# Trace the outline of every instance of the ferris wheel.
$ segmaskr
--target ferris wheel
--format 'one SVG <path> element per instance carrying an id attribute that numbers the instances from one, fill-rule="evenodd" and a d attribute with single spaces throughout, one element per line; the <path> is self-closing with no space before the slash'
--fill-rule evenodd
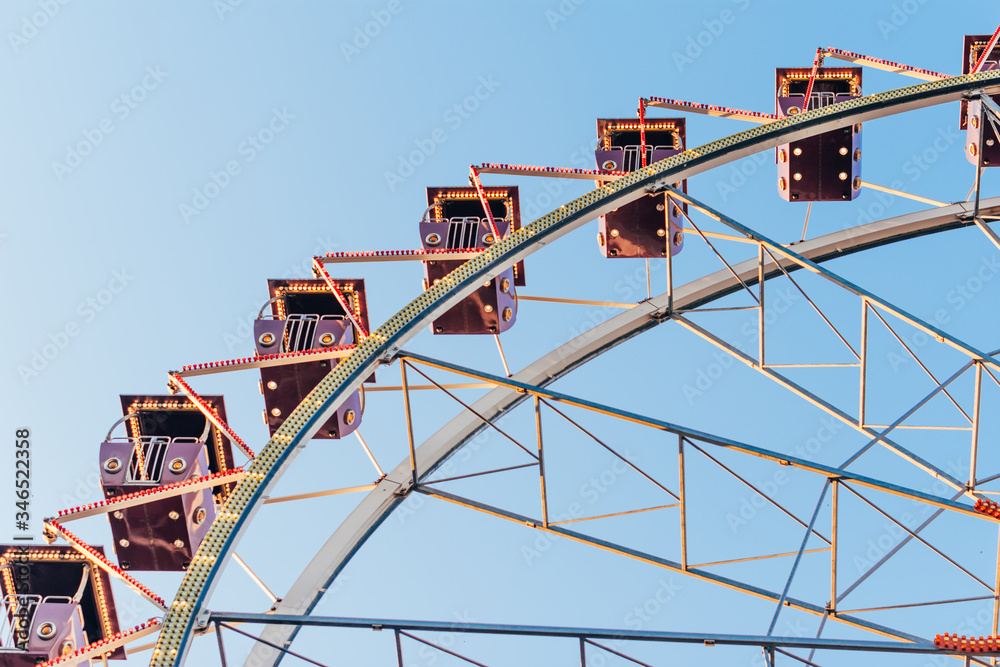
<path id="1" fill-rule="evenodd" d="M 5 630 L 16 635 L 19 610 L 30 609 L 48 666 L 119 657 L 150 636 L 151 665 L 182 665 L 196 644 L 212 643 L 221 664 L 233 664 L 225 642 L 250 638 L 246 665 L 273 665 L 285 659 L 335 665 L 329 654 L 308 653 L 293 642 L 305 627 L 358 633 L 379 629 L 389 663 L 403 665 L 406 647 L 417 644 L 446 659 L 490 665 L 489 642 L 464 653 L 431 640 L 432 633 L 547 641 L 583 664 L 659 664 L 723 649 L 759 655 L 765 663 L 839 664 L 862 652 L 926 661 L 926 654 L 989 665 L 1000 651 L 1000 557 L 996 551 L 1000 460 L 988 448 L 1000 382 L 998 352 L 950 331 L 945 318 L 920 316 L 890 296 L 891 282 L 871 286 L 837 260 L 857 255 L 879 265 L 884 250 L 952 231 L 968 242 L 999 249 L 1000 198 L 981 194 L 983 170 L 1000 164 L 998 31 L 964 39 L 964 74 L 954 77 L 836 49 L 819 49 L 811 66 L 776 70 L 776 113 L 762 113 L 656 97 L 640 98 L 636 118 L 598 119 L 596 170 L 486 163 L 470 168 L 469 186 L 428 188 L 417 250 L 330 253 L 314 258 L 314 279 L 270 280 L 254 330 L 254 356 L 187 366 L 169 374 L 171 396 L 122 396 L 123 414 L 101 445 L 103 501 L 65 510 L 45 523 L 49 538 L 69 544 L 37 548 L 33 561 L 72 560 L 75 594 L 47 590 L 28 600 L 7 577 Z M 338 616 L 319 613 L 323 598 L 391 513 L 404 512 L 416 498 L 533 533 L 520 555 L 530 564 L 558 540 L 571 542 L 672 575 L 619 627 Z M 823 415 L 821 430 L 803 446 L 763 439 L 756 427 L 721 417 L 712 431 L 663 418 L 657 410 L 650 365 L 696 341 L 716 348 L 715 358 L 680 393 L 694 401 L 735 366 L 755 375 L 762 386 Z M 970 188 L 945 203 L 877 183 L 862 174 L 862 123 L 959 101 Z M 280 596 L 235 551 L 263 505 L 352 493 L 366 494 L 293 578 Z M 638 262 L 640 299 L 616 301 L 531 294 L 531 256 L 599 217 L 596 262 Z M 796 229 L 778 241 L 751 217 L 728 214 L 688 190 L 688 180 L 773 149 L 777 165 L 776 192 L 794 211 Z M 375 471 L 375 482 L 281 498 L 272 493 L 305 444 L 315 438 L 356 442 Z M 229 427 L 222 396 L 198 394 L 193 377 L 258 370 L 270 440 L 256 453 Z M 342 277 L 341 263 L 371 267 L 388 260 L 423 263 L 424 291 L 378 328 L 369 321 L 365 282 Z M 522 365 L 510 362 L 500 336 L 531 335 L 533 323 L 525 304 L 552 309 L 585 306 L 611 312 Z M 921 210 L 813 236 L 807 234 L 813 202 L 849 207 L 864 189 L 921 203 Z M 666 631 L 648 627 L 660 607 L 710 592 L 753 601 L 754 617 L 737 620 L 720 611 L 713 631 Z M 517 187 L 484 183 L 482 176 L 565 178 L 596 181 L 598 188 L 523 226 Z M 684 119 L 651 117 L 654 108 L 750 121 L 752 128 L 690 149 Z M 271 600 L 255 611 L 217 609 L 213 595 L 235 562 Z M 123 582 L 164 612 L 132 629 L 118 629 L 109 595 L 111 578 Z M 368 424 L 390 417 L 404 425 L 397 466 L 384 468 L 361 433 Z M 414 352 L 417 336 L 485 341 L 493 357 L 476 364 L 455 355 Z M 67 528 L 68 521 L 107 514 L 118 563 Z M 872 67 L 919 79 L 918 84 L 864 96 L 861 67 Z M 143 571 L 184 572 L 173 598 L 159 596 L 139 580 Z M 881 392 L 887 369 L 911 372 L 923 382 L 889 401 Z M 459 461 L 485 443 L 503 452 L 470 472 Z M 88 607 L 77 626 L 66 631 L 55 613 L 72 604 Z M 835 433 L 853 433 L 850 453 L 820 451 Z M 615 356 L 642 345 L 649 364 L 620 364 Z M 789 630 L 788 619 L 812 618 L 807 635 Z M 606 468 L 595 474 L 581 462 L 594 451 Z M 383 414 L 388 395 L 400 397 L 393 418 Z M 661 458 L 633 456 L 622 439 Z M 399 372 L 399 385 L 386 386 L 387 371 Z M 789 312 L 790 331 L 772 324 Z M 855 66 L 823 67 L 833 57 Z M 970 619 L 951 623 L 955 607 Z"/>

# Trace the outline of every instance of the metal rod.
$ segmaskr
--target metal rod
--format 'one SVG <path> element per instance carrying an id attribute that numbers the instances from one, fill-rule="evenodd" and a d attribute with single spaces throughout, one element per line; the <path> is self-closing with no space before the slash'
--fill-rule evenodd
<path id="1" fill-rule="evenodd" d="M 906 535 L 896 546 L 891 549 L 877 562 L 842 592 L 838 595 L 838 601 L 845 599 L 848 595 L 876 571 L 894 555 L 913 539 L 910 535 Z M 918 534 L 938 517 L 944 510 L 938 509 L 920 525 L 911 532 Z M 956 499 L 964 494 L 964 490 L 957 493 L 954 497 Z"/>
<path id="2" fill-rule="evenodd" d="M 995 637 L 998 633 L 998 622 L 1000 622 L 1000 527 L 998 527 L 998 542 L 997 557 L 993 602 L 993 631 L 992 633 Z"/>
<path id="3" fill-rule="evenodd" d="M 968 487 L 970 491 L 975 489 L 978 455 L 978 447 L 981 409 L 982 379 L 982 364 L 975 363 L 976 370 L 975 375 L 973 417 L 971 439 L 970 470 Z"/>
<path id="4" fill-rule="evenodd" d="M 377 484 L 364 485 L 331 490 L 284 496 L 272 498 L 268 498 L 263 501 L 264 504 L 268 504 L 316 498 L 355 492 L 369 491 L 376 488 Z"/>
<path id="5" fill-rule="evenodd" d="M 482 663 L 473 660 L 453 651 L 404 631 L 396 630 L 402 635 L 453 656 L 471 664 L 477 665 L 479 667 L 488 667 Z"/>
<path id="6" fill-rule="evenodd" d="M 580 655 L 581 667 L 586 667 L 586 658 L 585 641 L 583 637 L 579 637 L 579 641 Z"/>
<path id="7" fill-rule="evenodd" d="M 846 610 L 842 613 L 856 614 L 877 611 L 882 611 L 929 606 L 987 600 L 992 600 L 996 598 L 993 594 L 986 596 L 981 596 L 951 599 L 945 600 L 903 604 L 886 606 Z"/>
<path id="8" fill-rule="evenodd" d="M 422 484 L 435 484 L 463 479 L 490 474 L 524 468 L 538 465 L 537 461 L 529 463 L 517 465 L 462 475 L 422 482 Z"/>
<path id="9" fill-rule="evenodd" d="M 904 524 L 893 517 L 857 491 L 848 486 L 844 486 L 847 490 L 885 517 L 908 533 L 919 542 L 930 549 L 953 565 L 958 569 L 980 584 L 992 593 L 993 589 L 990 585 L 979 578 L 945 554 L 939 549 L 907 528 Z"/>
<path id="10" fill-rule="evenodd" d="M 630 309 L 637 304 L 632 303 L 601 301 L 536 296 L 532 295 L 523 295 L 518 293 L 517 297 L 518 301 L 529 301 L 553 303 L 583 305 L 601 307 Z"/>
<path id="11" fill-rule="evenodd" d="M 687 528 L 686 523 L 687 507 L 685 483 L 684 443 L 685 439 L 682 435 L 678 435 L 678 458 L 679 480 L 680 522 L 681 558 L 681 564 L 682 570 L 688 570 L 687 545 Z"/>
<path id="12" fill-rule="evenodd" d="M 252 624 L 355 628 L 360 629 L 396 629 L 414 631 L 443 631 L 456 633 L 586 639 L 590 641 L 603 640 L 641 641 L 705 645 L 706 640 L 717 645 L 742 646 L 770 646 L 794 649 L 816 648 L 822 650 L 886 652 L 892 653 L 917 654 L 962 655 L 960 651 L 937 648 L 934 644 L 921 637 L 908 637 L 903 641 L 882 641 L 843 639 L 821 639 L 806 637 L 716 634 L 693 632 L 672 632 L 641 630 L 472 623 L 456 624 L 452 622 L 391 619 L 337 617 L 306 615 L 212 611 L 209 615 L 210 622 L 221 621 L 226 628 L 235 629 L 228 623 L 235 621 Z M 253 639 L 264 642 L 248 634 Z"/>
<path id="13" fill-rule="evenodd" d="M 260 578 L 236 552 L 233 552 L 232 556 L 235 561 L 250 577 L 273 603 L 277 601 L 277 597 L 266 585 Z"/>
<path id="14" fill-rule="evenodd" d="M 822 616 L 815 635 L 817 639 L 821 636 L 827 621 L 830 616 L 830 611 L 826 610 Z M 813 659 L 816 649 L 814 646 L 810 651 L 808 657 L 809 661 Z"/>
<path id="15" fill-rule="evenodd" d="M 628 515 L 657 510 L 679 507 L 680 503 L 673 503 L 673 504 L 629 510 L 613 513 L 579 518 L 571 519 L 549 523 L 547 525 L 551 526 L 562 525 L 580 522 Z"/>
<path id="16" fill-rule="evenodd" d="M 674 286 L 673 282 L 672 237 L 667 241 L 667 249 L 665 258 L 667 287 L 667 304 L 666 311 L 668 315 L 673 312 L 673 296 Z M 675 203 L 668 194 L 666 201 L 669 212 L 671 206 L 675 205 Z M 668 236 L 670 231 L 670 225 L 668 220 L 667 227 Z M 678 233 L 683 234 L 683 230 L 678 230 Z M 680 208 L 682 204 L 676 204 Z"/>
<path id="17" fill-rule="evenodd" d="M 776 605 L 775 611 L 768 629 L 767 636 L 771 635 L 777 622 L 781 610 L 793 580 L 807 543 L 813 531 L 813 527 L 819 515 L 828 488 L 828 484 L 824 484 L 809 525 L 805 533 L 781 596 Z"/>
<path id="18" fill-rule="evenodd" d="M 869 304 L 867 299 L 862 298 L 861 340 L 860 347 L 860 353 L 859 398 L 859 403 L 858 424 L 859 428 L 865 428 L 866 387 L 867 365 L 868 333 L 868 318 Z"/>
<path id="19" fill-rule="evenodd" d="M 731 274 L 756 301 L 757 297 L 740 277 L 729 263 L 701 231 L 699 227 L 697 226 L 680 205 L 676 206 L 688 222 L 703 239 L 708 245 L 719 260 L 724 264 Z"/>
<path id="20" fill-rule="evenodd" d="M 641 665 L 644 667 L 653 667 L 649 664 L 636 659 L 623 653 L 610 648 L 592 640 L 584 639 L 583 641 L 626 660 L 635 664 Z"/>
<path id="21" fill-rule="evenodd" d="M 713 462 L 763 498 L 782 512 L 805 528 L 808 527 L 806 523 L 800 519 L 792 512 L 780 504 L 754 485 L 700 447 L 696 444 L 692 442 L 692 446 Z M 831 540 L 825 537 L 817 531 L 812 531 L 815 535 L 828 544 L 831 544 Z"/>
<path id="22" fill-rule="evenodd" d="M 898 334 L 886 321 L 876 308 L 871 310 L 876 316 L 896 339 L 914 359 L 931 379 L 936 384 L 940 385 L 941 383 Z M 964 410 L 949 392 L 945 390 L 944 393 L 968 421 L 972 423 L 972 419 Z"/>
<path id="23" fill-rule="evenodd" d="M 810 659 L 802 658 L 792 653 L 782 649 L 774 647 L 774 651 L 783 654 L 796 660 L 812 667 L 822 667 Z"/>
<path id="24" fill-rule="evenodd" d="M 800 363 L 796 364 L 766 364 L 765 368 L 851 368 L 860 367 L 860 363 Z"/>
<path id="25" fill-rule="evenodd" d="M 848 348 L 856 358 L 860 359 L 858 354 L 847 340 L 828 318 L 819 307 L 772 253 L 761 245 L 762 250 L 765 250 L 771 259 L 794 286 L 803 296 L 816 312 L 837 336 Z M 760 279 L 763 281 L 763 275 Z"/>
<path id="26" fill-rule="evenodd" d="M 752 562 L 796 555 L 799 552 L 790 552 L 771 554 L 710 562 L 703 563 L 699 563 L 693 566 L 700 568 L 745 562 Z M 830 551 L 830 547 L 823 547 L 804 551 L 805 554 L 818 553 Z"/>
<path id="27" fill-rule="evenodd" d="M 906 425 L 902 424 L 890 425 L 866 424 L 870 428 L 878 429 L 911 430 L 931 430 L 954 431 L 972 431 L 974 427 L 968 426 L 948 426 L 926 425 Z"/>
<path id="28" fill-rule="evenodd" d="M 651 285 L 650 263 L 649 258 L 645 258 L 645 265 L 647 288 L 647 299 L 652 298 Z"/>
<path id="29" fill-rule="evenodd" d="M 398 667 L 404 667 L 400 634 L 400 630 L 398 628 L 394 630 L 394 635 L 396 647 L 397 661 Z"/>
<path id="30" fill-rule="evenodd" d="M 933 206 L 942 207 L 947 206 L 948 204 L 902 191 L 887 187 L 876 185 L 862 180 L 861 185 L 874 190 L 884 192 L 928 204 Z"/>
<path id="31" fill-rule="evenodd" d="M 984 136 L 986 132 L 985 124 L 983 122 L 985 119 L 985 107 L 982 100 L 980 104 L 979 123 L 980 125 L 979 132 L 977 156 L 977 166 L 975 184 L 975 194 L 973 219 L 979 217 L 981 189 L 981 181 L 983 166 L 983 150 Z"/>
<path id="32" fill-rule="evenodd" d="M 675 312 L 682 313 L 695 313 L 718 312 L 732 312 L 750 310 L 759 310 L 760 306 L 736 306 L 734 307 L 704 308 L 697 307 L 688 309 L 679 309 Z"/>
<path id="33" fill-rule="evenodd" d="M 542 402 L 559 415 L 582 432 L 604 448 L 628 466 L 669 495 L 675 499 L 679 500 L 679 496 L 619 453 L 577 422 L 549 402 L 542 399 Z"/>
<path id="34" fill-rule="evenodd" d="M 224 622 L 220 624 L 224 627 L 272 648 L 319 667 L 328 667 L 326 665 L 283 647 L 241 630 L 228 623 Z"/>
<path id="35" fill-rule="evenodd" d="M 379 479 L 383 478 L 386 474 L 381 467 L 363 438 L 359 430 L 355 430 L 354 433 L 379 475 Z"/>
<path id="36" fill-rule="evenodd" d="M 811 212 L 812 201 L 809 201 L 808 204 L 803 227 L 800 242 L 804 241 L 806 237 L 806 234 Z"/>
<path id="37" fill-rule="evenodd" d="M 496 385 L 489 383 L 458 383 L 456 384 L 443 384 L 439 386 L 430 384 L 424 385 L 409 385 L 408 391 L 427 390 L 435 390 L 441 387 L 448 389 L 494 389 Z M 365 389 L 366 393 L 372 392 L 403 391 L 402 385 L 388 385 L 386 386 L 370 386 Z"/>
<path id="38" fill-rule="evenodd" d="M 411 484 L 416 485 L 418 480 L 412 419 L 408 387 L 407 373 L 406 372 L 407 364 L 405 360 L 401 360 L 401 380 L 404 402 L 404 408 L 407 430 L 409 448 L 411 475 Z"/>
<path id="39" fill-rule="evenodd" d="M 1000 248 L 1000 238 L 995 231 L 986 224 L 980 217 L 977 216 L 973 218 L 975 223 L 987 236 L 994 245 Z"/>
<path id="40" fill-rule="evenodd" d="M 506 376 L 510 378 L 511 374 L 502 345 L 498 334 L 493 334 L 502 363 Z"/>
<path id="41" fill-rule="evenodd" d="M 545 473 L 541 413 L 541 404 L 538 395 L 534 397 L 534 407 L 537 437 L 538 462 L 541 498 L 543 525 L 549 527 L 548 514 L 548 510 L 546 490 Z"/>
<path id="42" fill-rule="evenodd" d="M 447 395 L 457 402 L 487 425 L 495 430 L 530 456 L 537 460 L 537 456 L 511 436 L 491 422 L 475 410 L 469 405 L 459 399 L 453 394 L 445 389 L 431 378 L 414 366 L 413 370 L 443 391 Z"/>
<path id="43" fill-rule="evenodd" d="M 828 608 L 831 612 L 836 613 L 837 594 L 838 536 L 839 494 L 839 480 L 836 478 L 830 478 L 830 483 L 832 486 L 832 512 L 831 527 L 830 590 L 831 596 L 828 604 Z"/>
<path id="44" fill-rule="evenodd" d="M 701 234 L 705 237 L 718 239 L 735 242 L 738 242 L 746 244 L 755 244 L 757 243 L 749 238 L 719 233 L 706 230 L 702 230 Z M 700 237 L 693 237 L 693 238 L 701 240 Z"/>
<path id="45" fill-rule="evenodd" d="M 758 288 L 759 292 L 758 305 L 758 364 L 762 367 L 766 365 L 765 356 L 765 313 L 764 309 L 765 303 L 765 289 L 764 254 L 764 247 L 762 244 L 758 246 Z"/>
<path id="46" fill-rule="evenodd" d="M 221 663 L 222 667 L 228 667 L 225 651 L 223 640 L 221 632 L 220 623 L 216 620 L 215 626 L 217 639 L 219 648 L 220 658 Z"/>

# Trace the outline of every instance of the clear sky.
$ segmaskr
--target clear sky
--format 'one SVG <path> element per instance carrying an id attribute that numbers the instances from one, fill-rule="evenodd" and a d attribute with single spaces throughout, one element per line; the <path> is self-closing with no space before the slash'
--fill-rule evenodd
<path id="1" fill-rule="evenodd" d="M 60 508 L 100 499 L 96 451 L 107 429 L 120 415 L 119 393 L 164 393 L 169 369 L 251 354 L 250 322 L 266 299 L 266 279 L 309 276 L 310 256 L 330 251 L 416 248 L 426 186 L 466 185 L 470 163 L 493 162 L 592 168 L 596 118 L 634 117 L 638 96 L 659 96 L 772 112 L 775 67 L 809 66 L 818 46 L 832 46 L 947 73 L 960 73 L 962 35 L 992 33 L 1000 19 L 993 2 L 924 0 L 617 2 L 590 0 L 287 2 L 212 0 L 159 3 L 9 0 L 0 6 L 0 80 L 6 121 L 0 125 L 0 278 L 6 304 L 0 331 L 0 499 L 0 544 L 15 534 L 12 434 L 31 429 L 31 533 Z M 774 607 L 679 575 L 419 497 L 387 521 L 357 555 L 317 611 L 326 614 L 764 634 Z M 558 389 L 692 427 L 837 465 L 865 439 L 673 323 L 659 327 L 560 381 Z M 830 267 L 982 349 L 997 349 L 998 251 L 977 231 L 961 230 L 837 260 Z M 865 124 L 864 179 L 947 203 L 964 199 L 975 173 L 963 154 L 956 104 Z M 803 529 L 703 457 L 691 459 L 697 563 L 796 550 Z M 582 505 L 591 516 L 666 503 L 663 494 L 551 414 L 552 513 Z M 237 550 L 279 596 L 362 496 L 351 494 L 265 508 Z M 643 262 L 600 258 L 594 221 L 529 259 L 522 294 L 621 302 L 646 298 Z M 780 200 L 770 151 L 690 179 L 689 192 L 782 243 L 799 239 L 806 207 Z M 846 603 L 853 608 L 984 594 L 982 587 L 910 546 Z M 517 324 L 502 340 L 514 371 L 619 310 L 522 302 Z M 768 350 L 774 363 L 850 361 L 786 281 L 767 297 L 776 314 Z M 368 484 L 377 477 L 356 439 L 312 442 L 278 488 L 284 494 Z M 882 332 L 869 409 L 886 425 L 930 389 L 917 366 Z M 373 327 L 418 295 L 423 270 L 416 263 L 333 266 L 334 277 L 365 278 Z M 675 490 L 676 440 L 638 427 L 571 413 Z M 395 664 L 390 634 L 304 631 L 298 649 L 329 664 Z M 823 479 L 727 453 L 714 454 L 808 521 Z M 233 428 L 257 451 L 267 440 L 255 372 L 194 379 L 201 393 L 224 393 Z M 579 664 L 573 643 L 430 637 L 492 664 Z M 676 508 L 578 526 L 639 549 L 678 558 Z M 812 207 L 810 238 L 928 206 L 866 189 L 855 202 Z M 396 467 L 407 451 L 399 393 L 370 394 L 361 431 L 384 469 Z M 529 468 L 441 487 L 533 516 L 538 514 L 538 475 Z M 960 628 L 985 634 L 977 615 L 992 604 L 981 601 L 869 618 L 924 636 Z M 525 224 L 593 187 L 589 182 L 484 176 L 485 185 L 519 185 Z M 954 555 L 988 583 L 995 577 L 996 534 L 983 522 L 958 521 L 928 532 L 940 540 L 967 530 Z M 434 337 L 423 331 L 409 348 L 496 373 L 503 370 L 491 338 Z M 842 577 L 855 578 L 887 532 L 895 545 L 900 535 L 858 501 Z M 968 433 L 909 433 L 911 447 L 967 475 Z M 455 457 L 454 475 L 527 462 L 515 447 L 496 437 Z M 851 414 L 857 414 L 856 370 L 792 376 Z M 266 611 L 271 602 L 232 564 L 210 607 Z M 634 654 L 661 665 L 677 659 L 760 664 L 754 650 L 637 648 Z M 857 342 L 859 302 L 817 278 L 800 280 Z M 876 450 L 856 470 L 921 489 L 932 481 L 896 456 Z M 461 409 L 446 397 L 423 391 L 414 404 L 418 444 Z M 756 316 L 739 311 L 696 319 L 734 344 L 756 348 Z M 778 558 L 713 571 L 780 591 L 792 559 Z M 691 233 L 674 267 L 680 284 L 723 267 Z M 808 555 L 792 593 L 823 603 L 829 571 L 827 554 Z M 748 128 L 743 122 L 687 115 L 689 147 Z M 900 330 L 942 378 L 965 360 Z M 116 589 L 124 627 L 156 613 L 123 589 Z M 450 665 L 455 659 L 409 642 L 405 665 Z M 915 80 L 866 69 L 866 94 L 913 84 Z M 776 634 L 815 634 L 818 618 L 786 612 Z M 75 531 L 93 544 L 110 544 L 107 522 L 99 517 L 81 522 Z M 172 600 L 179 575 L 137 573 L 158 594 Z M 512 414 L 510 433 L 534 443 L 531 410 Z M 986 473 L 1000 472 L 993 423 L 981 461 Z M 215 641 L 199 641 L 188 664 L 209 664 Z M 877 638 L 830 623 L 824 636 Z M 733 262 L 749 257 L 749 246 L 721 245 Z M 400 382 L 396 364 L 377 374 L 382 386 Z M 235 660 L 246 654 L 248 642 L 226 635 Z M 877 498 L 898 515 L 928 511 Z M 654 261 L 653 293 L 664 290 L 663 264 Z M 716 306 L 744 306 L 749 297 L 734 294 Z M 954 424 L 937 403 L 928 419 Z M 912 591 L 905 583 L 926 578 L 928 590 Z M 996 192 L 996 176 L 986 174 L 985 193 Z M 126 664 L 146 664 L 148 651 Z"/>

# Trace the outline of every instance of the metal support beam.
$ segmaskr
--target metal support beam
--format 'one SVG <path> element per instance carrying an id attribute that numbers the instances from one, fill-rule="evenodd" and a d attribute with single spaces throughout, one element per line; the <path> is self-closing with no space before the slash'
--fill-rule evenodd
<path id="1" fill-rule="evenodd" d="M 965 514 L 988 521 L 986 516 L 974 510 L 971 506 L 948 499 L 830 466 L 736 441 L 650 417 L 615 408 L 508 378 L 503 378 L 448 362 L 401 350 L 398 355 L 404 360 L 466 376 L 480 378 L 519 390 L 521 394 L 532 395 L 584 409 L 683 436 L 689 439 L 723 447 L 830 477 L 840 477 L 858 484 Z"/>
<path id="2" fill-rule="evenodd" d="M 534 398 L 534 408 L 537 436 L 537 446 L 541 501 L 543 524 L 545 527 L 549 527 L 548 514 L 548 508 L 546 488 L 542 428 L 541 413 L 541 403 L 537 394 Z"/>
<path id="3" fill-rule="evenodd" d="M 769 647 L 792 649 L 808 649 L 917 654 L 963 655 L 957 651 L 938 649 L 933 643 L 923 640 L 912 642 L 877 641 L 842 639 L 823 639 L 804 637 L 771 637 L 756 635 L 736 635 L 690 632 L 671 632 L 639 630 L 472 623 L 462 623 L 390 619 L 287 615 L 214 611 L 209 613 L 209 621 L 221 621 L 226 628 L 233 629 L 228 623 L 237 622 L 252 624 L 283 625 L 412 631 L 443 631 L 456 633 L 563 638 L 576 638 L 582 640 L 614 640 L 688 644 Z"/>

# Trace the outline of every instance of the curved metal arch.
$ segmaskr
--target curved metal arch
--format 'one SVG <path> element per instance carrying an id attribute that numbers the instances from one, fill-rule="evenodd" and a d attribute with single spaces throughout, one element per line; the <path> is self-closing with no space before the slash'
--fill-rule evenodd
<path id="1" fill-rule="evenodd" d="M 408 485 L 411 473 L 408 457 L 402 461 L 358 506 L 331 536 L 274 608 L 274 614 L 309 615 L 343 568 L 379 525 L 404 499 L 395 492 Z M 543 387 L 567 375 L 574 369 L 644 331 L 669 320 L 667 296 L 660 295 L 647 300 L 591 329 L 550 352 L 512 376 L 511 380 Z M 845 230 L 796 244 L 796 251 L 811 261 L 822 262 L 912 238 L 974 225 L 969 219 L 974 205 L 961 203 L 909 214 Z M 733 266 L 733 272 L 724 269 L 679 287 L 674 292 L 673 306 L 681 309 L 697 307 L 741 290 L 740 279 L 749 286 L 758 280 L 758 261 L 752 259 Z M 463 411 L 418 447 L 416 453 L 418 470 L 426 477 L 471 439 L 487 428 L 480 419 L 468 411 Z M 473 404 L 475 412 L 492 421 L 527 399 L 515 389 L 501 387 L 491 391 Z M 244 666 L 278 665 L 284 655 L 262 644 L 256 644 Z M 260 636 L 269 642 L 283 646 L 293 640 L 300 628 L 290 625 L 265 627 Z M 981 201 L 983 215 L 1000 215 L 1000 196 Z M 780 270 L 771 261 L 765 269 L 765 280 L 781 275 Z M 788 272 L 803 268 L 793 263 L 783 264 Z"/>
<path id="2" fill-rule="evenodd" d="M 514 233 L 455 270 L 437 285 L 431 287 L 370 335 L 303 400 L 263 448 L 214 521 L 184 577 L 164 621 L 150 663 L 151 667 L 183 664 L 196 623 L 196 617 L 217 582 L 218 575 L 262 501 L 296 455 L 298 448 L 314 436 L 329 415 L 381 364 L 391 360 L 402 345 L 433 319 L 513 264 L 588 221 L 643 196 L 651 187 L 676 182 L 739 158 L 838 127 L 960 99 L 971 94 L 1000 94 L 1000 70 L 924 83 L 856 99 L 759 126 L 682 153 L 636 171 L 569 202 Z"/>

